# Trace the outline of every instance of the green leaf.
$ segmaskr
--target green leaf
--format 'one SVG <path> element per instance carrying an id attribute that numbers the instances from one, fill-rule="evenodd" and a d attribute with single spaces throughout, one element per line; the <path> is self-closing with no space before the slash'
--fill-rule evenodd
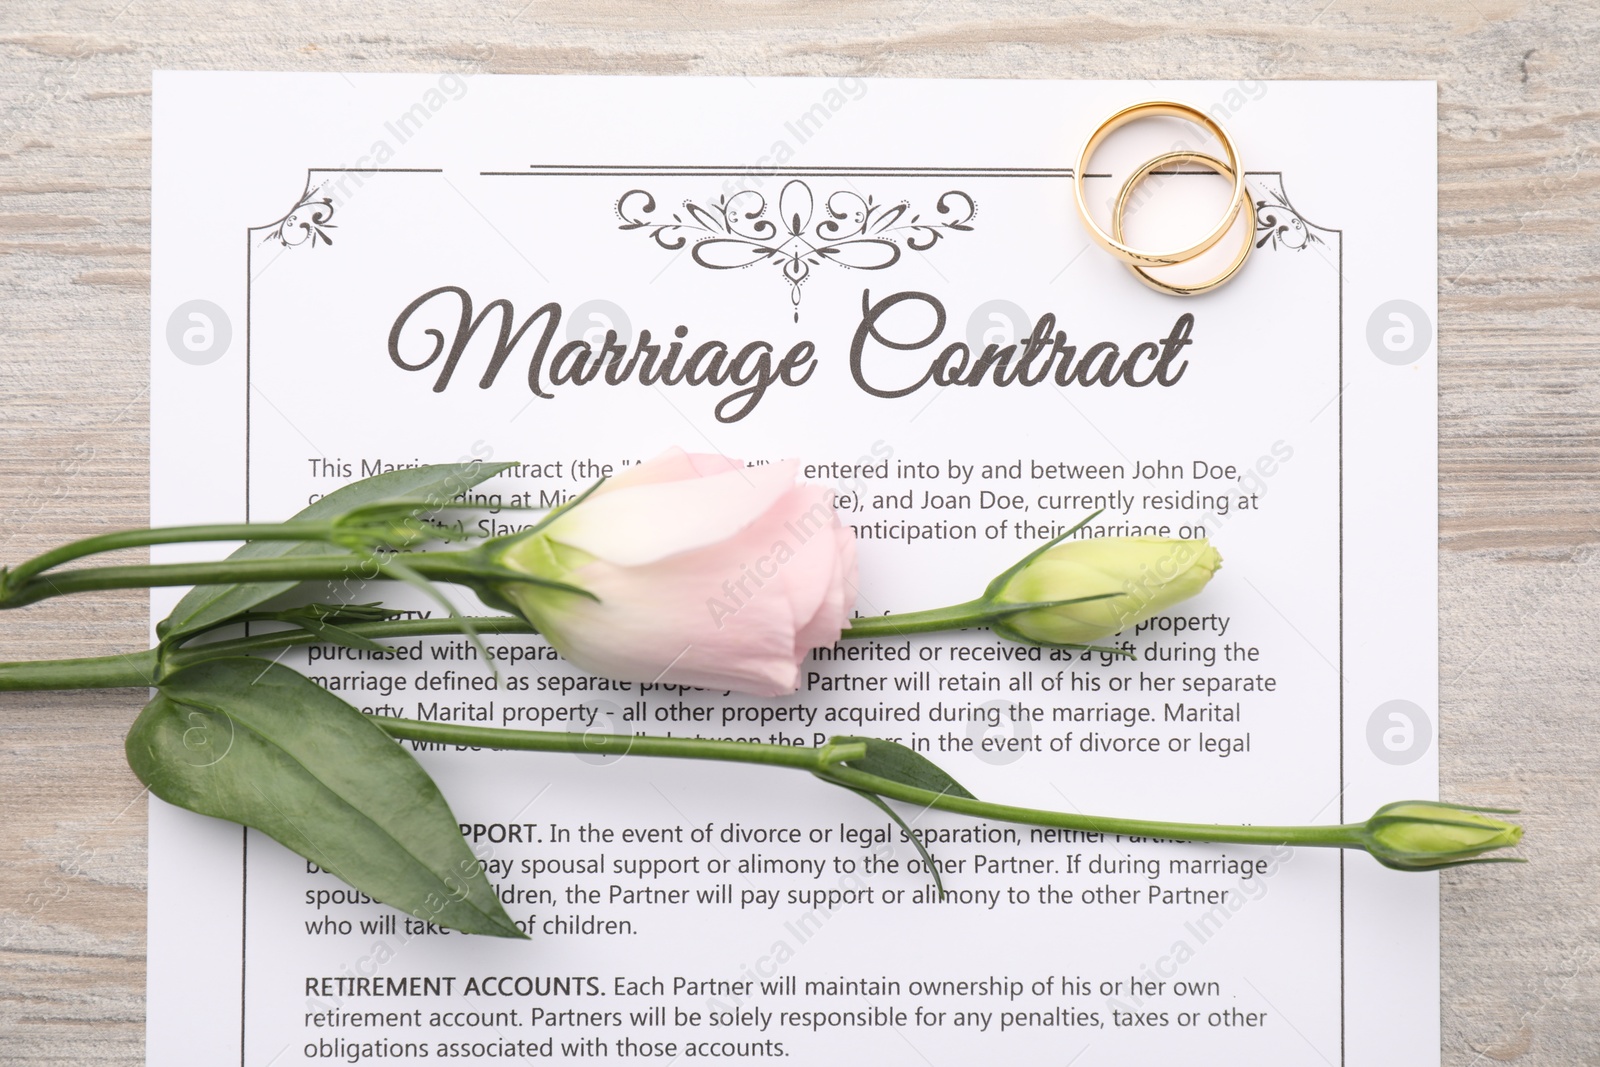
<path id="1" fill-rule="evenodd" d="M 296 514 L 290 521 L 331 521 L 374 505 L 399 500 L 430 501 L 441 507 L 460 493 L 502 472 L 513 464 L 461 463 L 425 466 L 389 472 L 361 480 L 335 490 Z M 202 586 L 190 590 L 156 629 L 162 641 L 172 641 L 214 625 L 292 589 L 300 583 L 285 581 Z M 229 559 L 259 559 L 328 554 L 328 546 L 321 542 L 287 541 L 251 541 L 229 555 Z M 359 566 L 366 557 L 352 553 L 352 567 Z"/>
<path id="2" fill-rule="evenodd" d="M 916 848 L 926 868 L 932 875 L 935 887 L 942 902 L 945 894 L 939 869 L 935 861 L 922 840 L 905 821 L 881 796 L 862 790 L 852 790 L 872 803 L 892 819 Z"/>
<path id="3" fill-rule="evenodd" d="M 337 604 L 312 602 L 274 612 L 264 613 L 264 617 L 298 625 L 306 621 L 338 625 L 343 624 L 387 621 L 397 618 L 403 613 L 396 609 L 387 608 L 379 602 Z"/>
<path id="4" fill-rule="evenodd" d="M 301 623 L 302 628 L 324 642 L 353 649 L 384 654 L 392 653 L 393 649 L 352 631 L 333 624 L 307 620 Z"/>
<path id="5" fill-rule="evenodd" d="M 974 796 L 940 767 L 909 748 L 894 742 L 869 737 L 837 736 L 829 739 L 829 746 L 856 742 L 867 747 L 866 757 L 843 761 L 844 766 L 883 779 L 940 794 L 976 800 Z M 944 891 L 939 871 L 921 839 L 914 834 L 908 824 L 879 796 L 857 785 L 846 785 L 872 802 L 890 817 L 912 841 L 933 877 L 936 888 L 942 900 Z M 818 776 L 827 780 L 826 771 L 818 771 Z"/>
<path id="6" fill-rule="evenodd" d="M 243 657 L 196 664 L 165 679 L 126 737 L 129 766 L 157 797 L 185 809 L 254 827 L 370 896 L 422 920 L 470 933 L 522 938 L 464 839 L 443 795 L 415 758 L 360 712 L 291 669 Z"/>
<path id="7" fill-rule="evenodd" d="M 846 765 L 853 769 L 895 782 L 936 793 L 970 799 L 977 799 L 941 768 L 929 760 L 907 747 L 894 742 L 868 737 L 843 736 L 830 738 L 830 744 L 849 743 L 861 743 L 867 746 L 866 758 L 846 761 Z"/>

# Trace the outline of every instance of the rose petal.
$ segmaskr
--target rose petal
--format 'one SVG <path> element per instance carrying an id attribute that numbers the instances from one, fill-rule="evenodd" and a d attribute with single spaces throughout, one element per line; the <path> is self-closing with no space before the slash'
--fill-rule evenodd
<path id="1" fill-rule="evenodd" d="M 856 551 L 854 530 L 835 519 L 833 532 L 834 564 L 824 599 L 814 616 L 802 625 L 796 637 L 796 655 L 802 657 L 813 648 L 830 647 L 837 643 L 855 605 L 857 594 Z"/>
<path id="2" fill-rule="evenodd" d="M 824 600 L 835 568 L 834 529 L 836 521 L 831 508 L 831 491 L 820 485 L 798 485 L 774 505 L 771 516 L 782 520 L 773 534 L 774 540 L 757 558 L 757 565 L 764 567 L 772 573 L 760 573 L 761 578 L 778 578 L 789 597 L 796 631 L 805 626 L 817 613 Z"/>
<path id="3" fill-rule="evenodd" d="M 610 677 L 774 696 L 794 691 L 800 667 L 812 647 L 836 642 L 855 603 L 855 533 L 841 524 L 826 486 L 796 484 L 797 460 L 749 468 L 728 457 L 691 454 L 675 449 L 624 472 L 550 524 L 539 538 L 580 550 L 591 558 L 566 577 L 597 595 L 598 601 L 528 589 L 508 591 L 556 648 L 579 666 Z"/>
<path id="4" fill-rule="evenodd" d="M 566 657 L 597 674 L 631 680 L 736 690 L 761 696 L 793 691 L 798 672 L 793 651 L 794 616 L 782 587 L 770 582 L 747 597 L 737 594 L 737 584 L 743 573 L 740 562 L 718 545 L 646 566 L 622 567 L 599 559 L 581 568 L 573 577 L 600 598 L 599 602 L 570 597 L 546 634 Z"/>
<path id="5" fill-rule="evenodd" d="M 787 460 L 772 464 L 736 470 L 697 479 L 629 486 L 591 497 L 580 506 L 560 515 L 547 530 L 549 538 L 619 565 L 637 566 L 726 541 L 761 517 L 793 487 L 799 461 Z"/>
<path id="6" fill-rule="evenodd" d="M 687 480 L 744 469 L 744 461 L 716 454 L 692 454 L 674 446 L 648 461 L 623 468 L 605 480 L 591 495 L 589 500 L 625 488 Z"/>

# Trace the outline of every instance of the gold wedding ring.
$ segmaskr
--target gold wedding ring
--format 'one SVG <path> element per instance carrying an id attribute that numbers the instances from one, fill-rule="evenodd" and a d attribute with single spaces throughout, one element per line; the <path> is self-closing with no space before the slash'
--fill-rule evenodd
<path id="1" fill-rule="evenodd" d="M 1198 109 L 1172 101 L 1144 101 L 1121 109 L 1105 120 L 1087 139 L 1079 155 L 1072 179 L 1076 207 L 1092 239 L 1119 260 L 1135 268 L 1170 266 L 1185 262 L 1213 247 L 1231 228 L 1244 203 L 1246 191 L 1243 169 L 1234 142 L 1220 124 Z M 1226 160 L 1207 156 L 1205 165 L 1219 164 L 1216 172 L 1232 180 L 1232 191 L 1229 203 L 1217 225 L 1197 241 L 1185 248 L 1161 252 L 1133 248 L 1123 242 L 1120 232 L 1108 234 L 1095 221 L 1089 212 L 1084 183 L 1094 151 L 1114 132 L 1139 118 L 1173 117 L 1189 121 L 1205 129 L 1220 142 Z M 1147 174 L 1155 167 L 1148 163 L 1142 173 Z"/>
<path id="2" fill-rule="evenodd" d="M 1207 167 L 1225 178 L 1236 180 L 1237 173 L 1221 160 L 1201 152 L 1173 151 L 1156 157 L 1148 161 L 1126 179 L 1119 192 L 1112 213 L 1112 235 L 1119 243 L 1123 237 L 1123 218 L 1127 202 L 1134 189 L 1151 174 L 1166 165 L 1193 164 Z M 1247 226 L 1243 243 L 1230 265 L 1221 273 L 1206 281 L 1188 284 L 1164 281 L 1153 276 L 1145 267 L 1131 263 L 1127 264 L 1130 271 L 1149 287 L 1168 294 L 1184 296 L 1200 294 L 1219 287 L 1233 277 L 1245 262 L 1254 246 L 1254 235 Z"/>

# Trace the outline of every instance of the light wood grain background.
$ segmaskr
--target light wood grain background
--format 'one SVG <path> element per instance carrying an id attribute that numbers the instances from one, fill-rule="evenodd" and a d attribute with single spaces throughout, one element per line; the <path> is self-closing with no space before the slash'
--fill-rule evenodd
<path id="1" fill-rule="evenodd" d="M 1503 0 L 1371 4 L 1354 0 L 991 2 L 980 0 L 751 0 L 721 4 L 572 0 L 239 4 L 6 0 L 0 11 L 0 559 L 15 560 L 61 540 L 146 520 L 151 70 L 161 68 L 939 76 L 969 77 L 1430 78 L 1439 80 L 1442 795 L 1525 808 L 1530 865 L 1449 872 L 1443 877 L 1443 1063 L 1600 1064 L 1600 724 L 1595 712 L 1600 466 L 1600 71 L 1600 10 L 1592 2 L 1540 5 Z M 142 1063 L 146 802 L 122 759 L 121 735 L 142 702 L 139 692 L 0 696 L 0 1064 Z M 96 654 L 143 647 L 146 604 L 142 595 L 106 593 L 0 616 L 3 658 Z"/>

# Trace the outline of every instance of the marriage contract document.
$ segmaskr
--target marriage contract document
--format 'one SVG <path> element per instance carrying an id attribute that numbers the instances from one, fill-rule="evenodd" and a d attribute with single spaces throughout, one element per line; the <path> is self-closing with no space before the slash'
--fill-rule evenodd
<path id="1" fill-rule="evenodd" d="M 826 484 L 860 542 L 859 614 L 920 610 L 970 599 L 1011 562 L 1093 513 L 1086 536 L 1209 537 L 1225 563 L 1201 596 L 1112 639 L 1127 656 L 1023 646 L 982 631 L 850 642 L 809 655 L 796 693 L 776 699 L 595 679 L 536 637 L 455 638 L 391 641 L 386 652 L 311 644 L 281 659 L 370 715 L 525 729 L 737 738 L 810 746 L 842 733 L 892 738 L 924 754 L 985 800 L 1125 817 L 1272 824 L 1357 822 L 1389 800 L 1433 798 L 1436 789 L 1435 92 L 1431 83 L 1129 82 L 513 77 L 463 71 L 419 76 L 175 72 L 155 76 L 152 322 L 152 523 L 280 521 L 352 479 L 419 464 L 511 462 L 450 514 L 472 536 L 517 531 L 603 477 L 676 446 L 758 463 L 798 457 L 805 479 Z M 909 833 L 859 797 L 801 774 L 740 765 L 408 745 L 434 778 L 525 941 L 459 935 L 374 902 L 264 835 L 151 801 L 148 1060 L 243 1067 L 611 1060 L 879 1065 L 1417 1064 L 1437 1057 L 1437 880 L 1327 849 L 1203 845 L 1032 828 L 901 807 Z M 1089 239 L 1072 201 L 1076 150 L 1105 116 L 1152 96 L 1184 102 L 1222 122 L 1238 143 L 1247 200 L 1216 255 L 1252 248 L 1232 282 L 1193 299 L 1152 291 Z M 1163 168 L 1130 193 L 1125 226 L 1135 245 L 1177 247 L 1215 225 L 1229 198 L 1223 177 Z M 1102 226 L 1126 174 L 1159 153 L 1210 148 L 1197 126 L 1164 118 L 1128 126 L 1097 152 L 1084 185 Z M 422 615 L 441 606 L 398 584 L 364 593 Z M 179 591 L 155 591 L 158 620 Z M 488 610 L 455 589 L 463 613 Z"/>

